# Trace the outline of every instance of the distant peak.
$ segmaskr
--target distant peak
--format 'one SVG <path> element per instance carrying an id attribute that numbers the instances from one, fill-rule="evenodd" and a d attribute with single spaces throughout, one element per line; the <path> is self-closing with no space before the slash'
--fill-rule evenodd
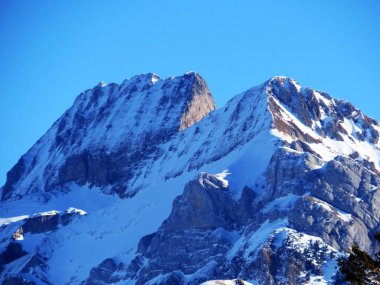
<path id="1" fill-rule="evenodd" d="M 135 80 L 140 82 L 143 81 L 151 81 L 153 84 L 153 81 L 156 82 L 161 78 L 156 74 L 154 73 L 145 73 L 143 74 L 138 74 L 130 78 L 130 80 Z"/>
<path id="2" fill-rule="evenodd" d="M 347 101 L 335 99 L 326 93 L 306 87 L 301 87 L 294 79 L 283 76 L 274 76 L 262 85 L 269 96 L 269 107 L 274 119 L 275 128 L 289 137 L 303 141 L 316 143 L 321 142 L 327 137 L 336 141 L 346 141 L 346 143 L 357 142 L 367 142 L 371 144 L 378 144 L 380 136 L 376 127 L 378 123 L 374 120 L 369 118 Z"/>
<path id="3" fill-rule="evenodd" d="M 97 85 L 97 87 L 103 88 L 103 87 L 107 86 L 107 83 L 103 82 L 105 81 L 100 81 Z"/>
<path id="4" fill-rule="evenodd" d="M 186 72 L 182 77 L 187 78 L 192 78 L 204 81 L 203 77 L 198 73 L 194 71 L 188 71 L 190 72 Z"/>
<path id="5" fill-rule="evenodd" d="M 194 76 L 198 74 L 194 71 L 189 71 L 184 74 L 185 75 L 189 75 Z"/>
<path id="6" fill-rule="evenodd" d="M 289 81 L 293 81 L 296 82 L 296 80 L 290 77 L 284 76 L 274 76 L 268 81 L 279 81 L 283 82 L 287 80 Z"/>
<path id="7" fill-rule="evenodd" d="M 271 85 L 280 85 L 283 87 L 287 88 L 291 86 L 296 88 L 298 92 L 301 90 L 301 87 L 298 82 L 294 79 L 289 77 L 283 76 L 273 76 L 270 80 L 266 81 Z"/>
<path id="8" fill-rule="evenodd" d="M 155 83 L 160 80 L 160 78 L 157 74 L 153 73 L 151 74 L 151 78 L 150 78 L 152 83 L 154 84 Z"/>

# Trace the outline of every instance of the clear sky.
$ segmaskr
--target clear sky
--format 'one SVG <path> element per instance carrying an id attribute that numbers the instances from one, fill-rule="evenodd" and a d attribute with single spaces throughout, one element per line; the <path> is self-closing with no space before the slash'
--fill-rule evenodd
<path id="1" fill-rule="evenodd" d="M 137 0 L 109 1 L 86 0 L 44 1 L 20 1 L 0 0 L 0 125 L 0 184 L 4 183 L 6 173 L 28 149 L 71 104 L 80 92 L 95 85 L 100 81 L 120 83 L 124 79 L 139 73 L 155 72 L 162 77 L 181 74 L 191 70 L 199 72 L 206 80 L 219 106 L 223 105 L 231 97 L 276 75 L 292 76 L 301 84 L 325 91 L 334 97 L 346 99 L 375 119 L 380 119 L 380 0 L 264 1 L 216 1 L 206 0 L 180 1 L 176 0 L 154 1 Z"/>

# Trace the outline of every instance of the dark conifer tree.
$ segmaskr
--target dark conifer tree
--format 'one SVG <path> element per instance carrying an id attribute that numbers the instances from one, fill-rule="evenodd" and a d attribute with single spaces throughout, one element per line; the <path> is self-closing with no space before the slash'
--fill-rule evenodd
<path id="1" fill-rule="evenodd" d="M 376 254 L 374 259 L 368 254 L 360 249 L 357 244 L 353 244 L 350 250 L 348 257 L 344 257 L 339 259 L 339 263 L 340 269 L 346 281 L 353 285 L 380 285 L 380 252 Z M 380 233 L 375 233 L 375 239 L 380 242 Z"/>

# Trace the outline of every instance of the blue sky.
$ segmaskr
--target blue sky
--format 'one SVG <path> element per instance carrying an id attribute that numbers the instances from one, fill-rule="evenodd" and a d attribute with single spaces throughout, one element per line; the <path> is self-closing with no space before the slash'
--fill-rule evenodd
<path id="1" fill-rule="evenodd" d="M 325 91 L 334 97 L 347 99 L 370 116 L 380 120 L 380 93 L 378 85 L 380 73 L 380 0 L 305 1 L 197 1 L 146 1 L 142 0 L 104 1 L 91 0 L 85 1 L 18 1 L 0 0 L 0 114 L 0 185 L 4 182 L 6 173 L 28 149 L 71 104 L 80 92 L 95 85 L 100 81 L 119 82 L 138 73 L 154 72 L 163 77 L 182 74 L 191 70 L 199 72 L 206 80 L 219 106 L 223 105 L 231 97 L 276 75 L 292 76 L 301 84 Z"/>

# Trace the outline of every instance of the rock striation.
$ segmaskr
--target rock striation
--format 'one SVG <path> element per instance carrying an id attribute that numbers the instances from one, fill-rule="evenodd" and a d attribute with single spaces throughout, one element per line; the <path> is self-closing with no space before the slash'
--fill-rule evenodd
<path id="1" fill-rule="evenodd" d="M 170 140 L 173 135 L 191 126 L 217 107 L 204 79 L 192 71 L 180 77 L 162 80 L 155 74 L 142 74 L 125 81 L 120 85 L 112 83 L 107 85 L 103 83 L 80 94 L 72 107 L 59 118 L 50 129 L 18 162 L 8 173 L 6 183 L 2 189 L 2 200 L 19 198 L 23 195 L 31 193 L 49 193 L 56 190 L 60 191 L 66 183 L 72 182 L 82 185 L 88 183 L 95 186 L 112 187 L 112 191 L 121 196 L 133 195 L 128 189 L 131 181 L 141 169 L 141 162 L 152 156 L 157 158 L 161 155 L 159 145 Z"/>

